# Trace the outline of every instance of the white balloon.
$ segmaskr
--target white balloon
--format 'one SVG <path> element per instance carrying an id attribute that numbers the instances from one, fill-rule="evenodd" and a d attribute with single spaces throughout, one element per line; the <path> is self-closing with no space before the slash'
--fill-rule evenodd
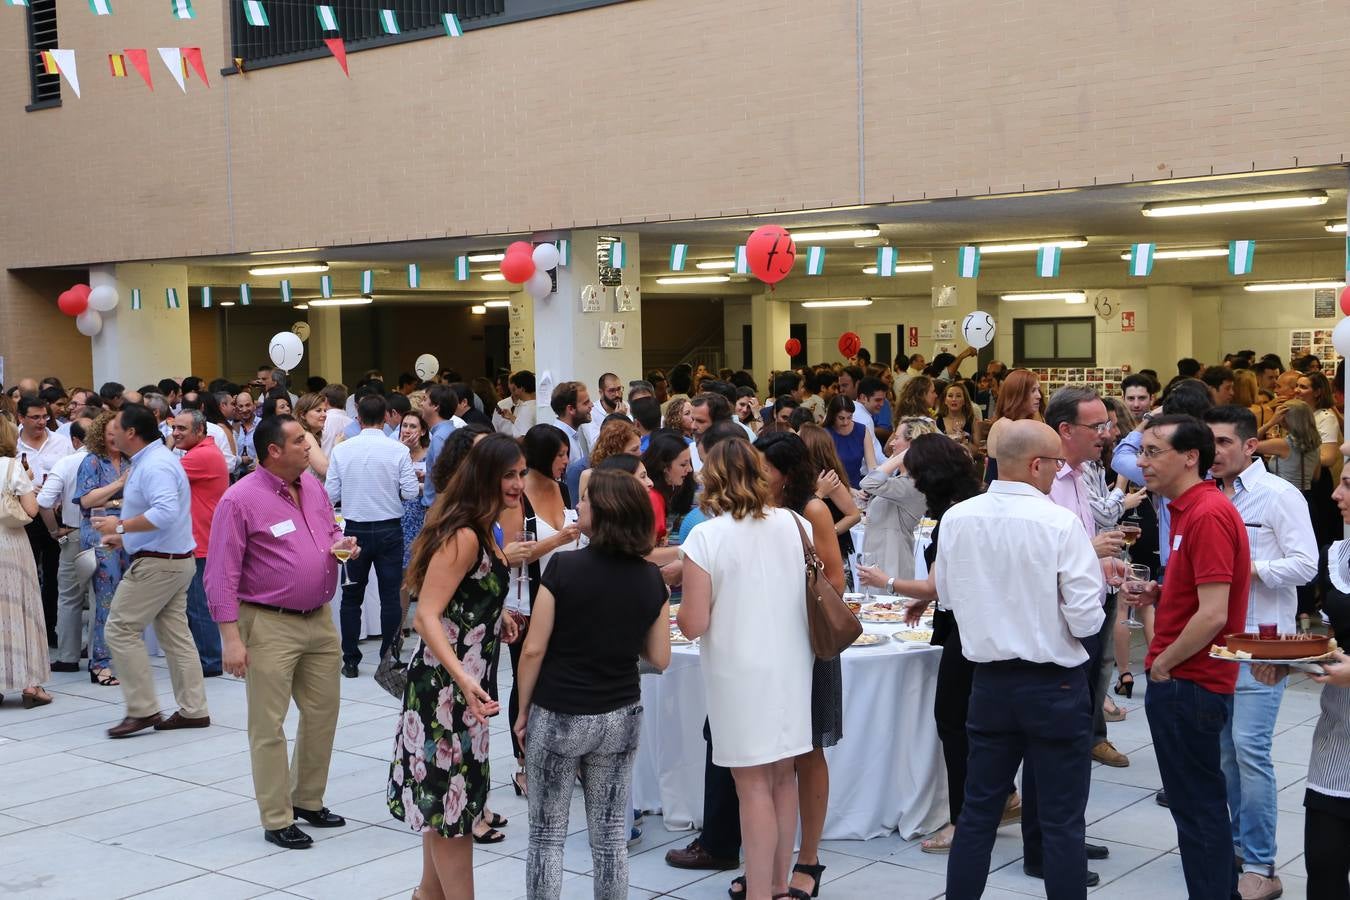
<path id="1" fill-rule="evenodd" d="M 546 243 L 536 246 L 533 251 L 532 257 L 537 269 L 546 271 L 554 268 L 560 263 L 560 254 L 556 246 L 552 243 Z"/>
<path id="2" fill-rule="evenodd" d="M 303 356 L 303 343 L 299 336 L 289 331 L 276 333 L 269 341 L 269 355 L 271 360 L 276 367 L 286 371 L 294 369 L 300 362 Z"/>
<path id="3" fill-rule="evenodd" d="M 539 268 L 525 283 L 526 290 L 535 300 L 540 301 L 550 295 L 553 291 L 552 279 L 548 271 Z"/>
<path id="4" fill-rule="evenodd" d="M 416 358 L 414 369 L 418 377 L 424 381 L 428 381 L 435 377 L 440 368 L 438 359 L 434 355 L 425 353 Z"/>
<path id="5" fill-rule="evenodd" d="M 76 328 L 81 334 L 91 337 L 97 335 L 101 330 L 103 324 L 101 315 L 97 310 L 87 309 L 76 317 Z"/>
<path id="6" fill-rule="evenodd" d="M 964 339 L 972 348 L 981 349 L 991 343 L 994 338 L 996 330 L 996 324 L 992 316 L 982 310 L 968 314 L 963 320 L 961 328 Z"/>
<path id="7" fill-rule="evenodd" d="M 1335 348 L 1342 357 L 1350 357 L 1350 317 L 1346 317 L 1341 319 L 1334 328 L 1332 336 L 1332 341 Z"/>
<path id="8" fill-rule="evenodd" d="M 116 288 L 111 285 L 101 285 L 91 290 L 88 300 L 89 308 L 99 312 L 112 312 L 117 306 L 120 299 Z"/>

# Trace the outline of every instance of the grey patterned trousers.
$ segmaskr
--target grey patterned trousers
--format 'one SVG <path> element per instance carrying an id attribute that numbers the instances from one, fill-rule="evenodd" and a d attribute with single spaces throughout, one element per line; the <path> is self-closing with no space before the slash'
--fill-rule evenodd
<path id="1" fill-rule="evenodd" d="M 531 900 L 554 900 L 560 896 L 563 876 L 563 846 L 567 835 L 572 787 L 579 773 L 582 781 L 593 863 L 593 883 L 595 900 L 622 900 L 628 896 L 627 814 L 629 782 L 638 744 L 643 707 L 636 704 L 602 715 L 566 715 L 531 706 L 526 743 L 526 767 L 529 796 L 530 839 L 527 860 L 527 897 Z"/>

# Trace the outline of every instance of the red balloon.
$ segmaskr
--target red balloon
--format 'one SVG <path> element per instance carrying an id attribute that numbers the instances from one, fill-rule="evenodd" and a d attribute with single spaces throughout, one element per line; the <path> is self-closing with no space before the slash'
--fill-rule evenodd
<path id="1" fill-rule="evenodd" d="M 1343 313 L 1350 315 L 1350 284 L 1340 292 L 1339 299 L 1340 307 Z"/>
<path id="2" fill-rule="evenodd" d="M 777 225 L 764 225 L 754 231 L 747 240 L 746 247 L 747 261 L 752 273 L 766 284 L 774 284 L 786 277 L 790 273 L 795 261 L 796 249 L 794 240 L 788 231 Z"/>
<path id="3" fill-rule="evenodd" d="M 797 357 L 801 352 L 801 344 L 798 338 L 789 338 L 785 343 L 785 352 L 791 357 Z"/>
<path id="4" fill-rule="evenodd" d="M 92 289 L 88 284 L 75 284 L 70 290 L 83 298 L 87 301 Z"/>
<path id="5" fill-rule="evenodd" d="M 527 254 L 532 254 L 534 248 L 530 242 L 522 241 L 514 241 L 506 248 L 505 255 L 509 256 L 513 254 L 523 252 Z"/>
<path id="6" fill-rule="evenodd" d="M 87 294 L 82 294 L 73 288 L 61 293 L 58 298 L 58 307 L 65 314 L 72 317 L 78 316 L 88 308 L 88 299 Z"/>
<path id="7" fill-rule="evenodd" d="M 509 250 L 500 265 L 500 271 L 507 281 L 516 284 L 521 284 L 528 280 L 535 272 L 536 267 L 531 256 L 530 245 L 522 242 L 518 242 L 511 247 L 524 246 L 524 250 Z"/>
<path id="8" fill-rule="evenodd" d="M 840 337 L 838 343 L 838 348 L 840 352 L 845 358 L 854 358 L 862 347 L 862 340 L 858 334 L 851 332 L 845 332 Z"/>

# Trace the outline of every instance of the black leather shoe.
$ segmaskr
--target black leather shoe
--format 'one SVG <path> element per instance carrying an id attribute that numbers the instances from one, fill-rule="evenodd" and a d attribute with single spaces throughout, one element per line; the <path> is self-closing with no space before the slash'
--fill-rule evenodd
<path id="1" fill-rule="evenodd" d="M 1030 877 L 1040 879 L 1044 878 L 1042 866 L 1028 863 L 1024 863 L 1023 868 L 1024 874 Z M 1097 886 L 1100 882 L 1100 877 L 1098 873 L 1089 870 L 1087 873 L 1086 886 L 1091 887 Z"/>
<path id="2" fill-rule="evenodd" d="M 286 849 L 307 849 L 311 847 L 314 839 L 294 825 L 278 830 L 265 830 L 265 840 Z"/>
<path id="3" fill-rule="evenodd" d="M 1090 843 L 1085 843 L 1086 855 L 1089 860 L 1101 860 L 1109 857 L 1109 848 L 1104 845 L 1097 845 Z"/>
<path id="4" fill-rule="evenodd" d="M 1155 795 L 1155 801 L 1160 807 L 1170 808 L 1170 804 L 1165 790 L 1159 790 Z"/>
<path id="5" fill-rule="evenodd" d="M 302 819 L 314 827 L 327 828 L 341 827 L 346 825 L 346 819 L 333 813 L 326 806 L 317 811 L 306 810 L 293 806 L 293 813 L 297 819 Z"/>
<path id="6" fill-rule="evenodd" d="M 70 663 L 59 661 L 55 661 L 50 663 L 50 668 L 52 672 L 76 672 L 80 671 L 80 667 L 78 663 Z"/>
<path id="7" fill-rule="evenodd" d="M 342 675 L 347 678 L 357 678 L 359 674 L 358 666 L 353 664 L 344 664 L 342 668 Z"/>

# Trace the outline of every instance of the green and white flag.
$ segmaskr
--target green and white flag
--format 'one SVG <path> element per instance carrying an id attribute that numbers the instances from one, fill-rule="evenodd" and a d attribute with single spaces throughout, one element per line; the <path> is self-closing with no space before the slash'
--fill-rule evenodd
<path id="1" fill-rule="evenodd" d="M 1238 240 L 1230 242 L 1229 251 L 1229 273 L 1236 276 L 1249 274 L 1252 270 L 1255 244 L 1254 240 Z"/>
<path id="2" fill-rule="evenodd" d="M 251 305 L 251 286 L 247 283 L 240 283 L 240 297 L 239 301 L 241 306 L 247 306 Z"/>
<path id="3" fill-rule="evenodd" d="M 366 296 L 373 294 L 373 270 L 363 270 L 361 278 L 361 293 Z"/>
<path id="4" fill-rule="evenodd" d="M 252 26 L 259 27 L 266 27 L 270 25 L 268 17 L 261 0 L 244 0 L 244 11 L 247 23 Z"/>
<path id="5" fill-rule="evenodd" d="M 825 258 L 825 248 L 822 246 L 812 246 L 807 248 L 807 275 L 814 276 L 818 276 L 823 274 L 823 270 Z"/>
<path id="6" fill-rule="evenodd" d="M 173 310 L 181 308 L 180 302 L 176 288 L 171 287 L 166 289 L 166 308 Z"/>
<path id="7" fill-rule="evenodd" d="M 134 311 L 139 311 L 142 307 L 142 294 L 140 289 L 132 289 L 131 294 L 131 309 Z M 14 4 L 18 6 L 22 4 Z"/>
<path id="8" fill-rule="evenodd" d="M 560 256 L 560 265 L 565 267 L 570 265 L 570 240 L 566 239 L 560 239 L 557 243 Z"/>
<path id="9" fill-rule="evenodd" d="M 965 278 L 978 278 L 981 256 L 979 247 L 971 245 L 958 247 L 958 277 Z"/>
<path id="10" fill-rule="evenodd" d="M 414 289 L 420 288 L 420 268 L 416 263 L 407 265 L 408 287 Z"/>
<path id="11" fill-rule="evenodd" d="M 321 296 L 326 299 L 331 298 L 332 296 L 332 283 L 331 276 L 327 275 L 321 275 L 320 282 Z"/>
<path id="12" fill-rule="evenodd" d="M 395 10 L 389 9 L 379 9 L 379 16 L 382 29 L 385 34 L 396 35 L 401 33 Z"/>
<path id="13" fill-rule="evenodd" d="M 112 15 L 112 10 L 110 4 L 111 0 L 89 0 L 89 4 L 92 12 L 96 15 L 101 16 Z"/>
<path id="14" fill-rule="evenodd" d="M 892 277 L 895 273 L 897 254 L 896 247 L 887 245 L 877 248 L 876 261 L 877 275 L 884 277 Z"/>
<path id="15" fill-rule="evenodd" d="M 626 265 L 626 244 L 621 241 L 617 241 L 610 244 L 609 251 L 609 265 L 614 268 L 618 268 L 623 269 Z"/>
<path id="16" fill-rule="evenodd" d="M 1129 265 L 1129 276 L 1144 277 L 1150 275 L 1153 267 L 1156 244 L 1152 243 L 1136 243 L 1131 246 Z"/>
<path id="17" fill-rule="evenodd" d="M 1055 278 L 1059 276 L 1061 252 L 1061 247 L 1043 246 L 1037 252 L 1036 272 L 1039 277 L 1046 278 Z"/>
<path id="18" fill-rule="evenodd" d="M 173 17 L 180 20 L 186 20 L 195 18 L 195 13 L 192 6 L 191 0 L 170 0 Z"/>
<path id="19" fill-rule="evenodd" d="M 443 16 L 443 24 L 448 37 L 459 37 L 463 36 L 463 28 L 457 16 L 453 13 L 445 13 Z"/>
<path id="20" fill-rule="evenodd" d="M 470 276 L 469 271 L 469 263 L 467 255 L 461 255 L 456 257 L 456 264 L 455 268 L 457 281 L 468 281 Z"/>
<path id="21" fill-rule="evenodd" d="M 679 243 L 672 245 L 670 250 L 669 265 L 670 270 L 678 272 L 685 270 L 688 248 L 688 244 Z"/>
<path id="22" fill-rule="evenodd" d="M 28 0 L 6 0 L 6 4 L 11 6 L 26 7 L 28 6 Z"/>
<path id="23" fill-rule="evenodd" d="M 289 305 L 292 300 L 292 295 L 291 284 L 289 280 L 283 280 L 280 282 L 281 298 L 283 303 Z"/>
<path id="24" fill-rule="evenodd" d="M 210 309 L 212 306 L 212 288 L 209 286 L 203 286 L 201 289 L 201 305 L 203 309 Z"/>
<path id="25" fill-rule="evenodd" d="M 746 245 L 738 245 L 735 251 L 734 264 L 734 273 L 739 274 L 749 274 L 749 270 Z"/>
<path id="26" fill-rule="evenodd" d="M 339 31 L 339 28 L 335 12 L 334 7 L 330 5 L 319 5 L 315 7 L 316 13 L 323 31 Z"/>

